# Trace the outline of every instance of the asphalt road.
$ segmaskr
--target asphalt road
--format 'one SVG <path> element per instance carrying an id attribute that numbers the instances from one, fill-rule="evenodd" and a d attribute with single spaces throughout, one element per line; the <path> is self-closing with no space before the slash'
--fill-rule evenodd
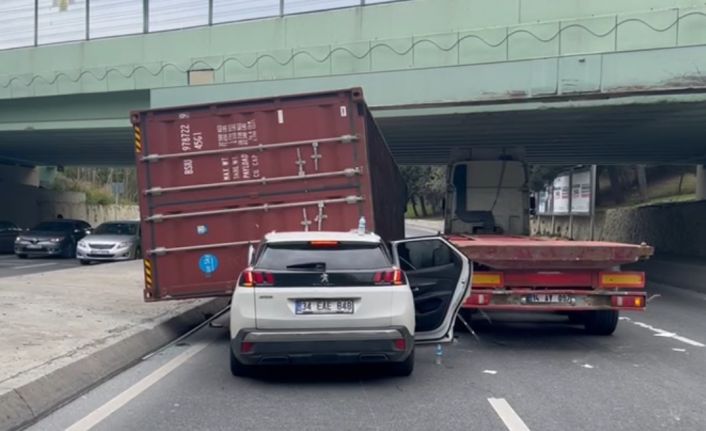
<path id="1" fill-rule="evenodd" d="M 46 272 L 80 266 L 79 260 L 74 259 L 52 258 L 40 258 L 20 259 L 11 254 L 0 254 L 0 277 L 6 277 L 20 275 L 25 275 L 42 272 Z"/>
<path id="2" fill-rule="evenodd" d="M 478 337 L 459 331 L 457 341 L 445 347 L 441 365 L 435 362 L 434 346 L 418 346 L 415 372 L 410 378 L 391 378 L 373 368 L 280 368 L 252 378 L 233 378 L 228 370 L 228 334 L 224 328 L 205 327 L 179 343 L 169 347 L 102 384 L 34 425 L 31 430 L 231 430 L 465 430 L 555 431 L 578 430 L 700 430 L 706 429 L 706 296 L 666 286 L 649 285 L 650 300 L 648 312 L 625 314 L 615 335 L 607 337 L 585 335 L 580 327 L 569 325 L 564 318 L 542 315 L 504 315 L 478 316 L 472 323 Z"/>
<path id="3" fill-rule="evenodd" d="M 228 367 L 228 341 L 226 329 L 207 327 L 110 380 L 36 424 L 32 430 L 133 430 L 273 430 L 278 429 L 337 430 L 558 430 L 704 430 L 706 426 L 706 321 L 703 317 L 706 296 L 664 287 L 650 286 L 651 293 L 662 295 L 652 299 L 648 313 L 626 315 L 615 334 L 609 337 L 591 336 L 553 316 L 491 316 L 492 324 L 482 317 L 473 322 L 478 338 L 459 332 L 457 341 L 446 347 L 441 366 L 435 363 L 434 346 L 418 346 L 415 374 L 408 378 L 390 378 L 374 369 L 346 368 L 284 369 L 247 379 L 231 377 Z"/>

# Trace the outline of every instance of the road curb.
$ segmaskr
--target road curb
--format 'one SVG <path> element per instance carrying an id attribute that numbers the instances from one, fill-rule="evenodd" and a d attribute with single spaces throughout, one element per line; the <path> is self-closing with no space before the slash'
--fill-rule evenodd
<path id="1" fill-rule="evenodd" d="M 25 385 L 0 395 L 0 431 L 19 429 L 44 416 L 82 393 L 137 362 L 145 355 L 163 346 L 202 323 L 227 305 L 227 298 L 218 298 L 197 306 L 150 329 L 146 329 L 66 366 L 56 370 Z"/>

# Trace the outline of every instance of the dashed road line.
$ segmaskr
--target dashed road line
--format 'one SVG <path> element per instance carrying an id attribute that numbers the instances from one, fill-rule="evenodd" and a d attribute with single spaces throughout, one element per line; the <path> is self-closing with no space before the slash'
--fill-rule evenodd
<path id="1" fill-rule="evenodd" d="M 526 424 L 524 422 L 504 398 L 488 398 L 489 402 L 508 430 L 509 431 L 530 431 Z"/>
<path id="2" fill-rule="evenodd" d="M 628 321 L 633 324 L 648 330 L 654 333 L 654 336 L 674 339 L 683 343 L 696 347 L 706 347 L 706 344 L 700 342 L 677 334 L 663 329 L 657 328 L 651 325 L 641 322 L 633 320 L 627 317 L 620 317 L 620 320 Z"/>

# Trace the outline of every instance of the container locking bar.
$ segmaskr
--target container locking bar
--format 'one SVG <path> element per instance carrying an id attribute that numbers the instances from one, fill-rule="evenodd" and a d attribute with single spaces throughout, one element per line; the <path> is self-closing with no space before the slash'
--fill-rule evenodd
<path id="1" fill-rule="evenodd" d="M 316 148 L 323 143 L 330 143 L 334 142 L 351 143 L 359 139 L 358 135 L 343 135 L 338 137 L 297 141 L 284 142 L 271 144 L 263 144 L 248 146 L 210 150 L 195 151 L 166 154 L 152 154 L 142 157 L 140 161 L 147 162 L 154 162 L 165 159 L 179 158 L 199 156 L 218 155 L 233 153 L 250 152 L 259 151 L 261 152 L 266 150 L 300 146 L 305 145 L 312 145 Z"/>
<path id="2" fill-rule="evenodd" d="M 346 197 L 322 200 L 300 202 L 280 204 L 267 204 L 249 207 L 202 211 L 173 214 L 156 214 L 145 219 L 145 221 L 156 222 L 160 222 L 166 220 L 205 216 L 248 212 L 253 211 L 265 211 L 288 208 L 292 208 L 340 203 L 355 204 L 362 202 L 364 199 L 360 196 L 348 196 Z"/>
<path id="3" fill-rule="evenodd" d="M 153 187 L 144 191 L 144 195 L 158 195 L 163 193 L 172 192 L 197 190 L 233 186 L 241 186 L 258 184 L 263 185 L 289 181 L 326 178 L 340 176 L 347 177 L 351 177 L 362 174 L 362 168 L 350 168 L 339 171 L 335 171 L 323 173 L 287 176 L 269 178 L 265 177 L 250 180 L 209 183 L 185 186 L 163 187 Z"/>
<path id="4" fill-rule="evenodd" d="M 149 250 L 149 254 L 154 255 L 160 256 L 169 253 L 189 251 L 195 251 L 207 249 L 220 248 L 225 248 L 242 246 L 249 245 L 255 245 L 259 243 L 259 240 L 252 240 L 250 241 L 245 241 L 222 243 L 208 244 L 192 246 L 176 247 L 166 248 L 168 247 L 157 247 L 151 250 Z"/>

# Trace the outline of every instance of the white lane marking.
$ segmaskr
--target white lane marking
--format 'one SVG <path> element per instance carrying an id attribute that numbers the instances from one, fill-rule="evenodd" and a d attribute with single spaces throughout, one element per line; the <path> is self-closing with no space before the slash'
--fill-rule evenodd
<path id="1" fill-rule="evenodd" d="M 504 398 L 488 398 L 489 402 L 506 427 L 510 431 L 529 431 L 528 427 L 510 405 Z"/>
<path id="2" fill-rule="evenodd" d="M 593 365 L 589 364 L 585 363 L 587 364 L 583 364 L 582 367 L 588 369 L 593 369 L 594 367 Z"/>
<path id="3" fill-rule="evenodd" d="M 488 374 L 494 375 L 498 373 L 497 372 L 496 370 L 484 370 L 483 373 Z"/>
<path id="4" fill-rule="evenodd" d="M 138 382 L 78 421 L 66 429 L 68 431 L 85 431 L 89 430 L 142 393 L 198 353 L 207 347 L 210 343 L 195 344 Z"/>
<path id="5" fill-rule="evenodd" d="M 672 348 L 673 351 L 678 352 L 686 352 L 686 349 L 682 348 Z"/>
<path id="6" fill-rule="evenodd" d="M 35 268 L 51 266 L 57 265 L 57 263 L 55 262 L 48 262 L 50 263 L 33 264 L 14 267 L 10 269 L 19 270 Z"/>
<path id="7" fill-rule="evenodd" d="M 681 336 L 676 333 L 661 329 L 645 323 L 637 321 L 634 321 L 627 317 L 622 317 L 619 319 L 628 321 L 635 325 L 649 330 L 654 332 L 654 336 L 667 338 L 671 338 L 689 345 L 697 347 L 706 347 L 706 345 L 698 341 L 693 340 L 689 338 Z"/>

